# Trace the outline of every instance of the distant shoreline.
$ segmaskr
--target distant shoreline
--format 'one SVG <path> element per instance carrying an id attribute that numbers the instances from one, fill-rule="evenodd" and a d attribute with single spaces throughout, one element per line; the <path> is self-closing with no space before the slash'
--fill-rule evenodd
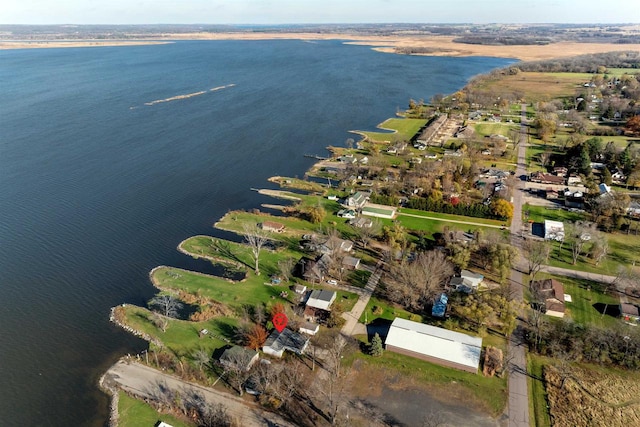
<path id="1" fill-rule="evenodd" d="M 135 41 L 113 40 L 44 40 L 22 41 L 18 41 L 0 40 L 0 50 L 27 49 L 56 48 L 100 47 L 111 46 L 130 46 L 151 45 L 168 44 L 172 41 L 156 40 L 139 40 Z"/>
<path id="2" fill-rule="evenodd" d="M 398 35 L 388 36 L 341 33 L 287 32 L 223 32 L 217 33 L 201 32 L 199 33 L 165 33 L 150 37 L 140 34 L 130 34 L 138 40 L 50 40 L 18 41 L 0 40 L 0 49 L 50 48 L 116 46 L 129 46 L 171 43 L 175 41 L 202 40 L 301 40 L 305 41 L 328 40 L 340 40 L 347 44 L 371 46 L 374 50 L 386 53 L 399 53 L 395 49 L 410 48 L 427 49 L 429 53 L 416 55 L 464 57 L 475 56 L 514 58 L 524 61 L 544 60 L 565 57 L 614 51 L 640 51 L 640 44 L 581 43 L 577 42 L 560 42 L 543 45 L 488 45 L 455 43 L 453 36 L 423 35 Z"/>

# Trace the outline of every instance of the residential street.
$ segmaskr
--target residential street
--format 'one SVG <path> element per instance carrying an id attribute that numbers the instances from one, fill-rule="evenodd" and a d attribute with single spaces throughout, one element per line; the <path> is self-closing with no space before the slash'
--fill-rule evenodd
<path id="1" fill-rule="evenodd" d="M 211 404 L 221 403 L 225 405 L 229 414 L 243 426 L 281 426 L 294 427 L 294 425 L 286 421 L 278 415 L 264 411 L 259 407 L 230 394 L 184 381 L 178 378 L 135 362 L 120 360 L 109 369 L 105 375 L 105 383 L 110 386 L 114 385 L 141 398 L 153 398 L 166 393 L 168 389 L 174 393 L 178 393 L 184 400 L 198 396 Z"/>
<path id="2" fill-rule="evenodd" d="M 521 339 L 522 321 L 518 321 L 518 325 L 509 342 L 509 354 L 510 360 L 508 385 L 509 397 L 508 409 L 509 427 L 529 427 L 529 406 L 527 382 L 525 349 Z M 518 187 L 513 194 L 514 215 L 511 225 L 511 236 L 512 244 L 516 247 L 522 228 L 522 219 L 521 215 L 523 202 L 522 181 L 519 181 Z M 520 139 L 518 147 L 516 176 L 526 175 L 526 146 L 527 138 L 526 115 L 526 104 L 522 104 L 521 117 L 522 115 Z M 513 268 L 510 276 L 513 295 L 516 300 L 523 301 L 523 282 L 522 273 Z"/>

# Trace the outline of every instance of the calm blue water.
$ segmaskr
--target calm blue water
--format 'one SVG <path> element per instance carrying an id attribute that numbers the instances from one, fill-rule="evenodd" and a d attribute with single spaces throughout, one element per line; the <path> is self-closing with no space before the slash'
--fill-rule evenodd
<path id="1" fill-rule="evenodd" d="M 254 42 L 228 41 L 220 42 L 186 42 L 158 46 L 0 51 L 0 414 L 0 426 L 51 425 L 104 425 L 108 399 L 97 390 L 96 379 L 120 355 L 140 351 L 147 346 L 108 323 L 109 307 L 123 302 L 142 304 L 155 293 L 146 276 L 152 267 L 165 264 L 201 270 L 206 267 L 180 254 L 174 248 L 183 238 L 200 233 L 212 233 L 211 224 L 229 209 L 253 208 L 266 201 L 248 188 L 265 186 L 269 175 L 302 176 L 313 160 L 302 157 L 304 153 L 324 153 L 324 146 L 344 144 L 350 129 L 371 128 L 406 105 L 410 98 L 428 100 L 434 93 L 450 93 L 460 88 L 472 76 L 513 61 L 491 58 L 432 58 L 379 54 L 365 47 L 329 42 L 274 41 Z M 144 106 L 149 102 L 230 84 L 236 86 L 186 99 Z"/>

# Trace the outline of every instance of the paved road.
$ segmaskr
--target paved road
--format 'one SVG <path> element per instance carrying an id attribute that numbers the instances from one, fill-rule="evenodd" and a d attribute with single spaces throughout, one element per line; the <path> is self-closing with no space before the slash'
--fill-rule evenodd
<path id="1" fill-rule="evenodd" d="M 509 354 L 511 358 L 509 369 L 510 374 L 508 380 L 509 400 L 508 409 L 509 427 L 529 427 L 529 406 L 526 370 L 525 348 L 522 342 L 522 324 L 519 320 L 516 330 L 512 335 L 509 342 Z M 514 215 L 511 225 L 511 238 L 513 246 L 517 246 L 522 227 L 522 219 L 521 215 L 523 201 L 522 182 L 519 182 L 517 190 L 514 194 L 513 200 L 514 208 Z M 526 104 L 522 104 L 521 109 L 522 122 L 518 149 L 517 160 L 516 176 L 526 175 L 526 146 L 527 138 L 526 115 Z M 511 275 L 511 289 L 515 299 L 522 302 L 523 296 L 523 274 L 513 268 Z"/>
<path id="2" fill-rule="evenodd" d="M 179 392 L 180 397 L 184 400 L 197 395 L 211 404 L 221 403 L 225 405 L 229 414 L 238 421 L 238 425 L 253 427 L 254 426 L 281 426 L 294 427 L 294 425 L 286 421 L 278 415 L 261 410 L 257 405 L 252 405 L 235 396 L 188 382 L 138 363 L 121 360 L 112 366 L 107 372 L 104 380 L 107 385 L 116 386 L 141 398 L 154 398 L 165 391 Z"/>

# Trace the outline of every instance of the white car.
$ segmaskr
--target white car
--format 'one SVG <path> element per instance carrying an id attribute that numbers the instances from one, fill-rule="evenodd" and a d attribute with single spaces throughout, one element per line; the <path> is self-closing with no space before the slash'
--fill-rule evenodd
<path id="1" fill-rule="evenodd" d="M 327 282 L 330 286 L 331 285 L 335 286 L 339 283 L 334 279 L 331 279 L 327 280 Z"/>

